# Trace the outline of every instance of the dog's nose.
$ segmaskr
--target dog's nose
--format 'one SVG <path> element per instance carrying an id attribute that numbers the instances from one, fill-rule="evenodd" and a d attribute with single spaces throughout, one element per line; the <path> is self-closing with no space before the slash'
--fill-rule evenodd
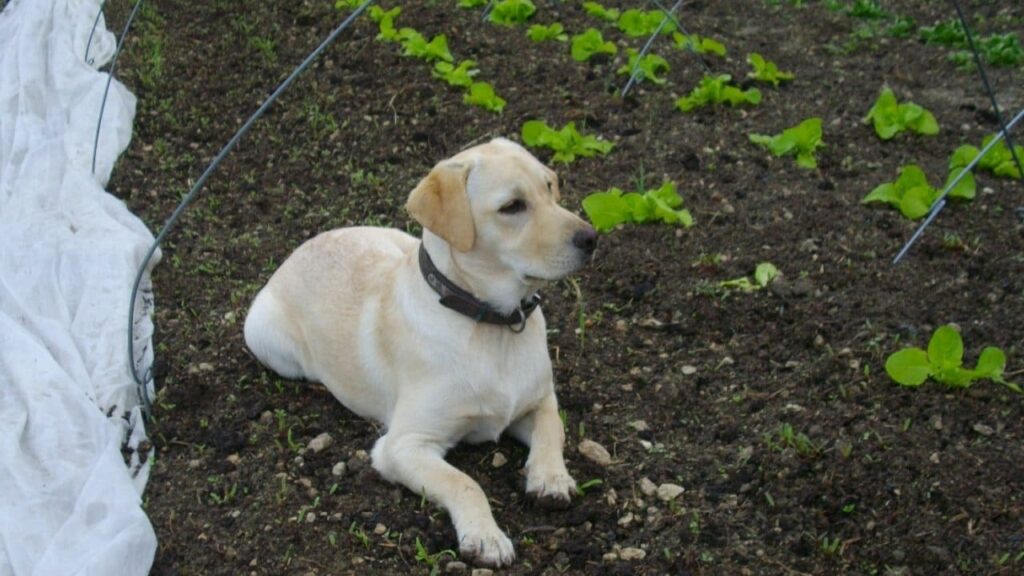
<path id="1" fill-rule="evenodd" d="M 574 233 L 572 240 L 573 245 L 589 256 L 595 251 L 597 242 L 597 232 L 590 226 L 589 226 Z"/>

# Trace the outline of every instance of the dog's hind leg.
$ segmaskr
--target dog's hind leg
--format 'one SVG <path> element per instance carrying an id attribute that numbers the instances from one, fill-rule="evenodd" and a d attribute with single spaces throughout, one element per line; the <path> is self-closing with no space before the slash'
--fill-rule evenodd
<path id="1" fill-rule="evenodd" d="M 244 335 L 247 346 L 259 360 L 263 364 L 286 379 L 315 379 L 303 369 L 304 346 L 297 328 L 288 315 L 285 306 L 272 292 L 265 288 L 255 298 L 245 319 Z"/>

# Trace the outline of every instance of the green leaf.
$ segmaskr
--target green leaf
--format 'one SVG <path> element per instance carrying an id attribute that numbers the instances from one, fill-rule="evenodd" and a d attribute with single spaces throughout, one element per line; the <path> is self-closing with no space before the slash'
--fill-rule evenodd
<path id="1" fill-rule="evenodd" d="M 823 145 L 822 140 L 821 126 L 822 122 L 821 118 L 814 117 L 803 121 L 799 125 L 785 130 L 780 135 L 770 136 L 755 134 L 748 135 L 751 142 L 767 147 L 776 156 L 796 155 L 797 166 L 812 169 L 818 165 L 814 155 L 815 150 Z"/>
<path id="2" fill-rule="evenodd" d="M 481 107 L 493 112 L 501 113 L 506 103 L 505 100 L 497 95 L 492 85 L 486 82 L 473 82 L 470 87 L 469 91 L 464 95 L 463 99 L 465 103 Z"/>
<path id="3" fill-rule="evenodd" d="M 562 24 L 556 22 L 549 25 L 534 24 L 530 26 L 527 32 L 527 35 L 533 42 L 556 41 L 564 42 L 568 40 L 568 36 L 564 31 Z"/>
<path id="4" fill-rule="evenodd" d="M 974 177 L 971 172 L 967 172 L 961 180 L 948 192 L 948 197 L 961 200 L 972 200 L 976 194 L 976 185 Z M 944 188 L 950 184 L 958 175 L 964 169 L 960 168 L 951 171 L 948 177 Z"/>
<path id="5" fill-rule="evenodd" d="M 631 37 L 639 37 L 650 36 L 661 26 L 661 34 L 671 34 L 675 29 L 675 25 L 665 12 L 660 10 L 648 11 L 637 9 L 629 9 L 622 12 L 617 21 L 617 25 L 620 31 Z M 664 26 L 660 25 L 665 21 Z"/>
<path id="6" fill-rule="evenodd" d="M 908 387 L 917 387 L 924 383 L 930 374 L 931 370 L 927 353 L 919 348 L 912 347 L 901 350 L 889 356 L 885 365 L 886 372 L 895 382 Z"/>
<path id="7" fill-rule="evenodd" d="M 884 140 L 889 140 L 899 133 L 909 129 L 923 135 L 933 135 L 938 133 L 939 129 L 938 123 L 930 112 L 915 103 L 898 103 L 895 95 L 892 90 L 887 87 L 883 87 L 877 100 L 863 121 L 872 123 L 877 135 Z"/>
<path id="8" fill-rule="evenodd" d="M 476 64 L 474 60 L 469 59 L 461 61 L 457 66 L 449 62 L 439 61 L 435 63 L 432 75 L 436 77 L 444 80 L 450 85 L 460 87 L 470 87 L 473 82 L 473 77 L 479 73 L 479 70 L 475 68 Z"/>
<path id="9" fill-rule="evenodd" d="M 747 62 L 753 67 L 753 72 L 747 74 L 747 76 L 759 81 L 770 83 L 774 86 L 778 86 L 781 81 L 786 81 L 794 79 L 793 73 L 781 72 L 774 63 L 766 60 L 758 53 L 750 53 L 747 57 Z"/>
<path id="10" fill-rule="evenodd" d="M 536 12 L 536 6 L 529 0 L 501 0 L 496 2 L 488 15 L 488 21 L 505 26 L 512 26 L 524 23 Z"/>
<path id="11" fill-rule="evenodd" d="M 937 329 L 932 336 L 928 346 L 928 359 L 934 369 L 941 370 L 960 367 L 962 363 L 964 350 L 960 334 L 952 326 L 946 325 Z"/>
<path id="12" fill-rule="evenodd" d="M 574 122 L 570 122 L 560 130 L 556 131 L 541 121 L 533 120 L 525 123 L 522 128 L 523 142 L 532 147 L 546 147 L 555 150 L 554 161 L 566 163 L 572 162 L 577 156 L 590 157 L 599 154 L 607 154 L 612 150 L 613 144 L 590 135 L 582 135 L 576 130 Z"/>
<path id="13" fill-rule="evenodd" d="M 634 75 L 638 81 L 649 80 L 654 83 L 660 85 L 664 84 L 668 81 L 663 77 L 659 76 L 659 73 L 667 73 L 669 69 L 669 65 L 663 57 L 650 53 L 640 57 L 638 52 L 632 49 L 628 49 L 629 59 L 628 63 L 617 70 L 617 74 L 625 74 Z"/>
<path id="14" fill-rule="evenodd" d="M 885 183 L 878 186 L 861 201 L 861 203 L 878 202 L 882 202 L 898 208 L 900 203 L 901 197 L 896 191 L 894 183 Z"/>
<path id="15" fill-rule="evenodd" d="M 617 47 L 613 42 L 604 40 L 601 32 L 593 28 L 589 28 L 582 33 L 572 37 L 571 46 L 571 55 L 573 59 L 584 63 L 595 55 L 602 54 L 610 56 L 614 56 L 617 52 Z"/>
<path id="16" fill-rule="evenodd" d="M 594 228 L 601 232 L 607 232 L 628 220 L 630 213 L 629 203 L 623 198 L 621 190 L 613 188 L 608 191 L 591 194 L 582 200 L 583 209 Z"/>
<path id="17" fill-rule="evenodd" d="M 1006 363 L 1006 358 L 1005 354 L 1001 349 L 994 347 L 986 347 L 982 352 L 976 365 L 975 372 L 978 376 L 995 380 L 1001 379 Z"/>
<path id="18" fill-rule="evenodd" d="M 688 35 L 678 32 L 674 32 L 672 36 L 674 43 L 677 48 L 687 50 L 699 54 L 714 54 L 724 57 L 726 54 L 726 47 L 722 43 L 710 38 L 700 36 L 696 34 Z"/>
<path id="19" fill-rule="evenodd" d="M 780 274 L 777 268 L 769 262 L 764 262 L 757 265 L 754 275 L 755 283 L 761 287 L 765 287 Z"/>
<path id="20" fill-rule="evenodd" d="M 905 190 L 899 204 L 899 208 L 902 214 L 907 218 L 911 220 L 916 220 L 928 214 L 937 195 L 937 191 L 929 186 L 916 186 Z"/>
<path id="21" fill-rule="evenodd" d="M 688 112 L 710 104 L 728 104 L 732 106 L 743 104 L 757 105 L 761 100 L 761 92 L 755 88 L 743 91 L 736 87 L 730 85 L 731 75 L 724 74 L 716 76 L 704 76 L 699 84 L 688 96 L 677 99 L 676 105 L 682 112 Z"/>
<path id="22" fill-rule="evenodd" d="M 609 22 L 616 22 L 620 15 L 620 11 L 614 8 L 610 9 L 605 7 L 597 2 L 588 1 L 583 3 L 583 8 L 587 14 Z"/>

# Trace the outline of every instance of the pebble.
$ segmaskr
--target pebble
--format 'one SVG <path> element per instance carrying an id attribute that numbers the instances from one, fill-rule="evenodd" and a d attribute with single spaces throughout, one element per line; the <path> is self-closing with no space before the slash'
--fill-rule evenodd
<path id="1" fill-rule="evenodd" d="M 608 552 L 603 555 L 602 560 L 606 563 L 613 563 L 619 559 L 618 553 L 613 551 L 612 552 Z"/>
<path id="2" fill-rule="evenodd" d="M 188 462 L 188 467 L 191 469 L 196 469 L 200 467 L 201 463 L 201 461 L 197 459 L 193 459 Z"/>
<path id="3" fill-rule="evenodd" d="M 314 438 L 307 444 L 307 448 L 311 450 L 315 453 L 319 453 L 328 448 L 333 443 L 333 439 L 329 433 L 323 432 Z"/>
<path id="4" fill-rule="evenodd" d="M 308 512 L 305 517 L 306 524 L 307 523 L 314 523 L 316 519 L 316 516 L 314 512 Z"/>
<path id="5" fill-rule="evenodd" d="M 646 552 L 642 549 L 634 547 L 628 547 L 620 550 L 618 554 L 619 558 L 626 561 L 634 561 L 643 560 L 646 556 Z"/>
<path id="6" fill-rule="evenodd" d="M 379 536 L 387 533 L 388 531 L 387 527 L 383 523 L 378 523 L 373 530 L 374 534 Z"/>
<path id="7" fill-rule="evenodd" d="M 269 426 L 274 424 L 274 416 L 271 411 L 267 410 L 262 413 L 259 418 L 260 425 Z"/>
<path id="8" fill-rule="evenodd" d="M 467 569 L 467 565 L 465 563 L 458 561 L 452 561 L 447 563 L 445 567 L 445 572 L 449 574 L 461 574 L 465 573 Z"/>
<path id="9" fill-rule="evenodd" d="M 578 451 L 589 460 L 601 466 L 607 466 L 611 464 L 612 460 L 610 454 L 601 444 L 589 439 L 585 439 L 578 445 Z"/>
<path id="10" fill-rule="evenodd" d="M 628 513 L 622 517 L 618 519 L 617 524 L 621 527 L 628 527 L 634 520 L 634 516 L 632 513 Z"/>
<path id="11" fill-rule="evenodd" d="M 994 434 L 995 430 L 991 427 L 984 424 L 978 423 L 973 426 L 973 430 L 978 433 L 984 436 L 990 436 Z"/>
<path id="12" fill-rule="evenodd" d="M 657 488 L 656 492 L 658 499 L 667 502 L 672 501 L 684 492 L 684 488 L 678 485 L 670 483 L 664 483 Z"/>
<path id="13" fill-rule="evenodd" d="M 472 576 L 493 576 L 493 570 L 485 568 L 476 568 L 471 572 Z"/>
<path id="14" fill-rule="evenodd" d="M 342 461 L 335 464 L 333 467 L 331 472 L 333 476 L 339 477 L 344 476 L 347 468 L 346 463 Z"/>
<path id="15" fill-rule="evenodd" d="M 504 466 L 507 462 L 507 458 L 504 454 L 500 452 L 496 452 L 493 457 L 491 463 L 492 467 L 497 468 Z"/>
<path id="16" fill-rule="evenodd" d="M 697 371 L 697 367 L 690 365 L 684 365 L 681 369 L 682 375 L 694 375 Z"/>
<path id="17" fill-rule="evenodd" d="M 240 464 L 241 460 L 240 456 L 236 452 L 226 457 L 226 461 L 233 466 L 237 467 Z"/>
<path id="18" fill-rule="evenodd" d="M 642 420 L 637 420 L 627 424 L 632 428 L 638 432 L 642 432 L 647 431 L 650 429 L 646 421 Z"/>
<path id="19" fill-rule="evenodd" d="M 655 495 L 657 492 L 658 488 L 648 477 L 643 477 L 639 482 L 639 487 L 641 491 L 644 495 L 649 497 Z"/>

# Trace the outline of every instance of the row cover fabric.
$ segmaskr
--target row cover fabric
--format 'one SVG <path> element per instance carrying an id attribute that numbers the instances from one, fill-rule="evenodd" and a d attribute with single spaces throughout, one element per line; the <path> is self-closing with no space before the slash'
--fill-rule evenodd
<path id="1" fill-rule="evenodd" d="M 98 117 L 109 74 L 97 70 L 112 59 L 117 40 L 100 19 L 85 61 L 87 42 L 102 4 L 97 0 L 11 0 L 0 14 L 0 575 L 145 575 L 151 569 L 157 539 L 140 501 L 148 477 L 151 452 L 146 443 L 138 391 L 129 372 L 127 356 L 128 304 L 134 275 L 154 237 L 121 201 L 104 191 L 116 160 L 130 142 L 136 99 L 122 84 L 113 81 L 105 107 L 94 174 L 92 157 Z M 137 363 L 144 368 L 152 363 L 151 296 L 136 305 Z"/>

